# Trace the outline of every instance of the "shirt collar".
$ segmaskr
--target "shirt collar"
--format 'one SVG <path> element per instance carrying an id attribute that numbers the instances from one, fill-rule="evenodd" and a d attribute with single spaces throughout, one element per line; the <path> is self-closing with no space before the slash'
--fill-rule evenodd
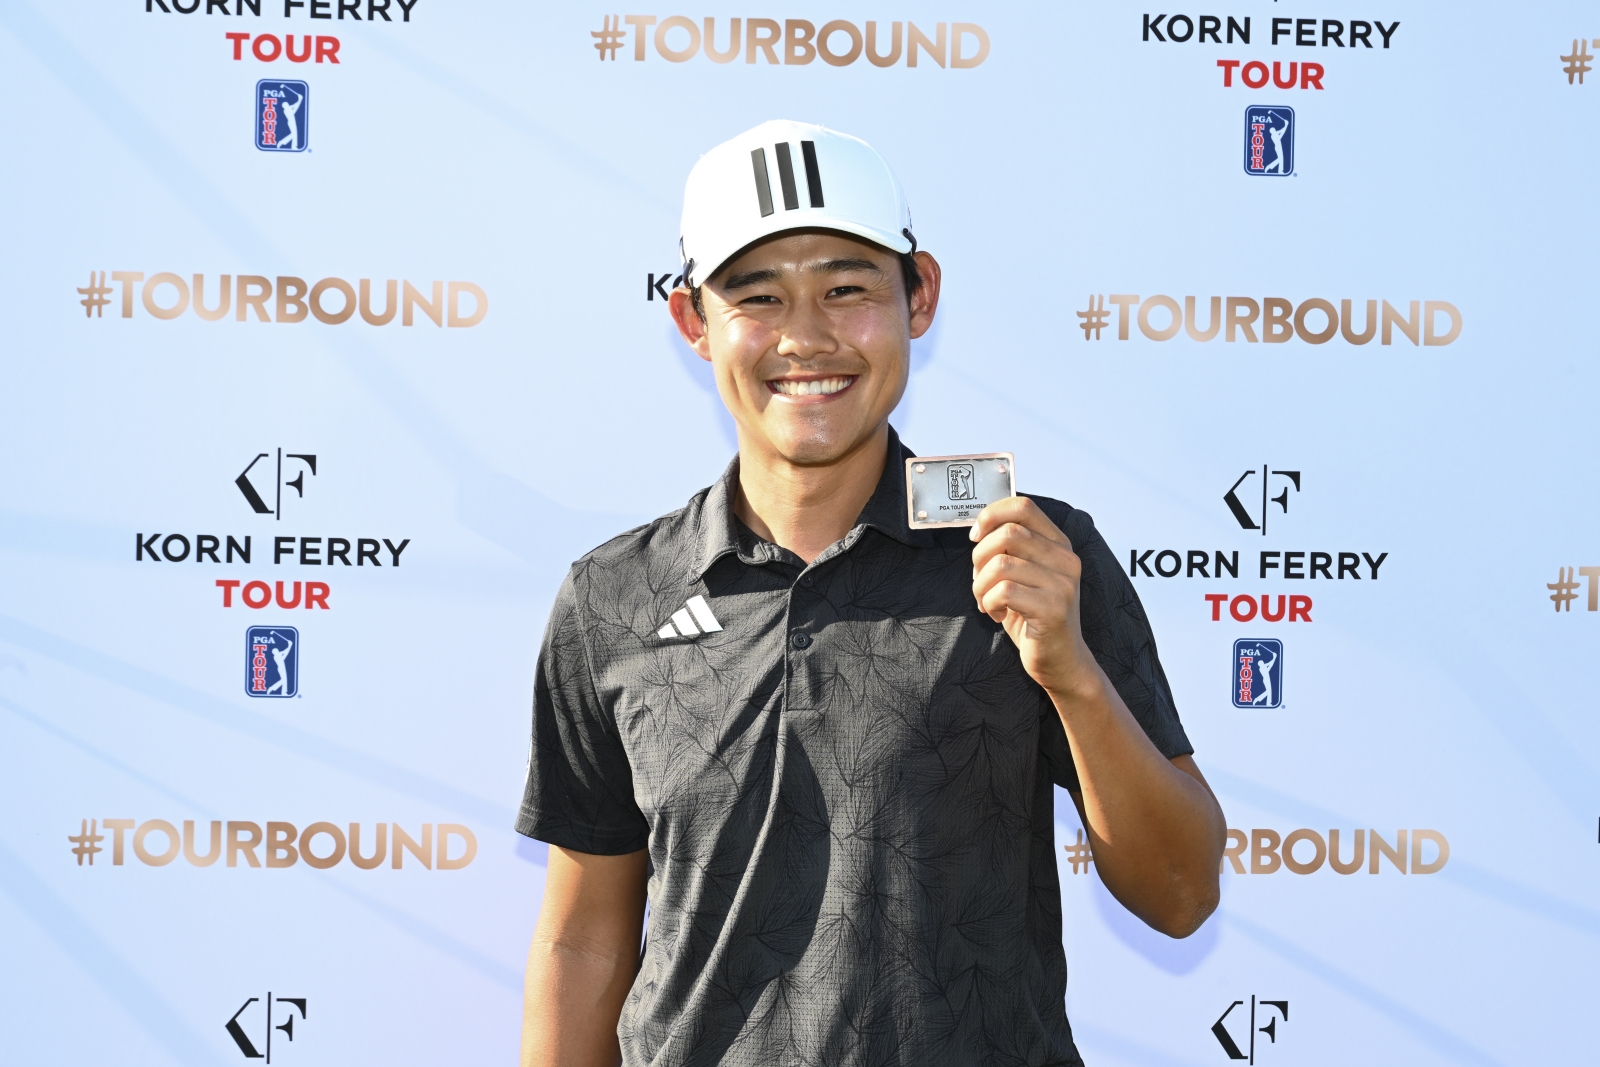
<path id="1" fill-rule="evenodd" d="M 718 559 L 734 553 L 746 564 L 764 564 L 776 558 L 774 547 L 756 537 L 736 519 L 733 507 L 739 477 L 739 460 L 736 455 L 719 480 L 708 491 L 700 513 L 701 547 L 698 572 L 702 577 Z M 931 530 L 909 528 L 906 499 L 905 460 L 916 454 L 902 444 L 896 430 L 889 426 L 886 462 L 877 486 L 845 540 L 847 547 L 859 539 L 861 529 L 869 527 L 904 544 L 914 547 L 926 547 L 935 543 Z"/>
<path id="2" fill-rule="evenodd" d="M 742 524 L 736 520 L 733 508 L 739 473 L 739 458 L 736 454 L 720 478 L 710 487 L 700 510 L 699 525 L 701 545 L 697 571 L 702 578 L 717 560 L 730 553 L 737 554 L 743 562 L 756 564 L 768 562 L 764 546 L 751 542 Z"/>
<path id="3" fill-rule="evenodd" d="M 906 460 L 914 457 L 915 453 L 903 444 L 891 425 L 888 430 L 888 445 L 886 463 L 877 487 L 858 518 L 855 528 L 870 527 L 896 540 L 913 547 L 926 547 L 935 544 L 933 531 L 925 529 L 914 529 L 909 526 L 906 492 Z"/>

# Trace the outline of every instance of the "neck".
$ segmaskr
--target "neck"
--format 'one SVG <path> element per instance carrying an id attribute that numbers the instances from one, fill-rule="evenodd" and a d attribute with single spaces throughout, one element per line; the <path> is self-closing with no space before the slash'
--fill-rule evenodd
<path id="1" fill-rule="evenodd" d="M 887 458 L 888 431 L 887 422 L 861 444 L 833 463 L 820 466 L 799 466 L 768 449 L 748 447 L 741 434 L 739 492 L 734 507 L 736 515 L 761 538 L 792 551 L 808 563 L 850 531 L 879 484 Z"/>

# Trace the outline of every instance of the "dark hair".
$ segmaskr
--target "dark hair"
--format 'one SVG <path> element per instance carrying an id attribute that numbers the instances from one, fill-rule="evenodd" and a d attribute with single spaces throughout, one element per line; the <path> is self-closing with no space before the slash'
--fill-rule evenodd
<path id="1" fill-rule="evenodd" d="M 923 280 L 914 257 L 914 253 L 900 253 L 898 257 L 907 300 L 909 305 L 912 296 L 922 285 Z M 706 321 L 702 302 L 701 286 L 691 286 L 690 293 L 693 307 L 697 315 L 703 323 Z"/>

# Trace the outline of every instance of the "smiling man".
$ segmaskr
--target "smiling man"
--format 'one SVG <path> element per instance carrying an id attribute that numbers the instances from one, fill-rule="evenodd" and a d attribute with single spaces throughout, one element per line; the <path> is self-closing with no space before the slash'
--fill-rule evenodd
<path id="1" fill-rule="evenodd" d="M 524 1065 L 915 1065 L 1080 1064 L 1064 1009 L 1066 978 L 1053 825 L 1053 784 L 1067 788 L 1087 829 L 1100 878 L 1122 903 L 1159 931 L 1182 938 L 1216 907 L 1225 822 L 1193 759 L 1138 598 L 1087 514 L 1045 497 L 1011 497 L 988 507 L 973 530 L 908 528 L 903 469 L 907 451 L 887 421 L 906 388 L 911 341 L 931 326 L 940 296 L 940 265 L 916 247 L 904 194 L 885 162 L 863 142 L 814 125 L 771 121 L 710 151 L 690 173 L 681 227 L 686 279 L 670 307 L 683 338 L 712 365 L 721 397 L 738 425 L 739 453 L 722 478 L 680 510 L 613 540 L 576 563 L 557 597 L 538 664 L 529 773 L 517 830 L 551 844 L 546 894 L 527 964 Z"/>

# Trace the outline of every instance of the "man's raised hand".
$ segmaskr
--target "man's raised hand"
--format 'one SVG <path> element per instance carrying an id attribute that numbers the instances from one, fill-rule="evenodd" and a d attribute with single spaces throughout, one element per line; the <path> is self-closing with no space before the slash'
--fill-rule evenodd
<path id="1" fill-rule="evenodd" d="M 1029 498 L 1014 495 L 987 506 L 968 535 L 977 543 L 973 551 L 973 590 L 980 609 L 1002 625 L 1020 652 L 1022 664 L 1032 678 L 1054 696 L 1068 696 L 1086 685 L 1099 685 L 1099 669 L 1081 636 L 1078 599 L 1082 565 L 1068 538 Z"/>

